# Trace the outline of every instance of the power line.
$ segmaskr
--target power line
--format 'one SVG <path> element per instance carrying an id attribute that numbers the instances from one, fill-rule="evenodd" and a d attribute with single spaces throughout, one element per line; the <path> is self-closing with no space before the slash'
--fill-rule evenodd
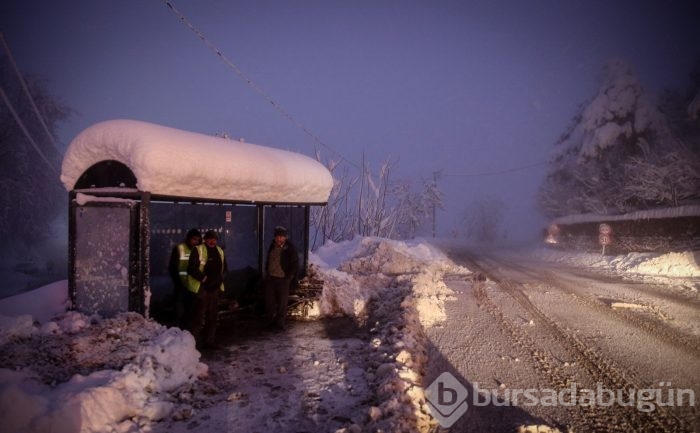
<path id="1" fill-rule="evenodd" d="M 339 151 L 335 150 L 324 142 L 308 128 L 298 121 L 287 111 L 268 93 L 260 86 L 249 77 L 219 49 L 199 30 L 174 6 L 170 0 L 164 0 L 165 3 L 184 25 L 191 31 L 250 87 L 257 93 L 267 100 L 275 109 L 296 126 L 300 128 L 303 132 L 313 139 L 313 141 L 329 150 L 354 167 L 361 170 L 360 166 L 342 155 Z M 471 177 L 497 175 L 513 172 L 547 164 L 547 162 L 541 162 L 499 171 L 475 173 L 444 173 L 444 176 L 461 177 Z"/>
<path id="2" fill-rule="evenodd" d="M 346 158 L 339 152 L 328 145 L 301 123 L 297 120 L 268 94 L 265 90 L 250 78 L 220 50 L 200 31 L 168 0 L 164 0 L 165 3 L 184 25 L 194 33 L 211 50 L 227 65 L 250 87 L 257 93 L 265 98 L 274 108 L 311 138 L 318 144 L 333 152 L 346 162 L 360 169 L 358 165 Z"/>
<path id="3" fill-rule="evenodd" d="M 7 55 L 12 65 L 20 83 L 31 105 L 36 116 L 57 153 L 61 155 L 62 153 L 57 146 L 55 141 L 46 123 L 37 106 L 33 97 L 30 92 L 26 83 L 14 59 L 2 32 L 0 32 L 0 39 Z"/>
<path id="4" fill-rule="evenodd" d="M 4 90 L 5 89 L 0 85 L 0 93 L 5 103 L 15 119 L 18 125 L 23 132 L 27 139 L 39 154 L 42 159 L 51 169 L 55 174 L 60 174 L 56 167 L 55 167 L 41 150 L 37 144 L 31 136 L 28 130 L 22 121 Z"/>
<path id="5" fill-rule="evenodd" d="M 504 174 L 524 170 L 535 167 L 545 165 L 549 163 L 548 161 L 544 161 L 540 162 L 527 165 L 515 167 L 503 170 L 487 172 L 467 173 L 443 173 L 442 176 L 461 177 L 473 177 L 488 176 Z"/>

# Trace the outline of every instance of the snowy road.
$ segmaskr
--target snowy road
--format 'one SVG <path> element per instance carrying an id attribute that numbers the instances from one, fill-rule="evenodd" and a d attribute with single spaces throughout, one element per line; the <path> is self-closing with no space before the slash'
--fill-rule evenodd
<path id="1" fill-rule="evenodd" d="M 448 319 L 443 325 L 425 330 L 431 342 L 431 364 L 426 380 L 426 386 L 444 372 L 450 372 L 467 390 L 469 408 L 449 431 L 510 432 L 521 425 L 547 425 L 563 431 L 624 431 L 685 432 L 700 431 L 700 423 L 696 409 L 690 403 L 690 397 L 700 395 L 700 302 L 697 291 L 685 281 L 657 283 L 589 272 L 584 269 L 540 261 L 533 257 L 453 250 L 450 254 L 453 260 L 475 272 L 471 279 L 455 278 L 446 280 L 447 285 L 456 292 L 457 301 L 446 304 Z"/>

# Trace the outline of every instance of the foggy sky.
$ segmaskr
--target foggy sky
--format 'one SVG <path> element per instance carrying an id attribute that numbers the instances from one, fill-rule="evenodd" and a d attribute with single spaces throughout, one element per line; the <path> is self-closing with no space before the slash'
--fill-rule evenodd
<path id="1" fill-rule="evenodd" d="M 581 104 L 594 96 L 604 61 L 620 57 L 632 65 L 645 88 L 655 94 L 668 87 L 681 88 L 688 85 L 691 68 L 700 57 L 700 14 L 697 2 L 639 1 L 374 1 L 172 0 L 172 4 L 217 48 L 294 120 L 286 117 L 239 76 L 178 19 L 163 0 L 9 1 L 0 5 L 0 27 L 22 72 L 46 77 L 50 92 L 79 113 L 60 127 L 59 141 L 67 145 L 77 133 L 94 123 L 113 118 L 131 118 L 208 134 L 226 132 L 232 137 L 313 156 L 315 147 L 325 156 L 359 166 L 364 154 L 374 171 L 385 160 L 397 161 L 393 180 L 429 178 L 439 169 L 444 173 L 439 185 L 446 194 L 446 210 L 439 215 L 438 230 L 446 234 L 465 205 L 479 196 L 497 197 L 509 203 L 509 233 L 535 233 L 543 222 L 535 213 L 534 194 L 546 170 L 546 165 L 497 175 L 479 175 L 548 161 L 553 145 Z M 301 129 L 300 124 L 322 141 L 322 145 Z"/>

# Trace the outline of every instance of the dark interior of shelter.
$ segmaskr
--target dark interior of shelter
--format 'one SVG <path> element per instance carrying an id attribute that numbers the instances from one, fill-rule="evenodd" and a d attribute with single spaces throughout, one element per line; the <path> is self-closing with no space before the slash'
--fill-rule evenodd
<path id="1" fill-rule="evenodd" d="M 279 225 L 287 227 L 289 240 L 296 245 L 299 255 L 299 276 L 304 277 L 308 256 L 308 205 L 294 205 L 188 202 L 164 200 L 152 200 L 133 192 L 121 194 L 110 191 L 99 192 L 99 188 L 82 192 L 101 195 L 81 203 L 75 195 L 71 201 L 69 238 L 72 270 L 69 276 L 69 284 L 75 306 L 80 311 L 110 315 L 120 311 L 148 312 L 155 320 L 171 325 L 175 323 L 174 285 L 168 272 L 168 264 L 173 248 L 185 240 L 186 234 L 192 227 L 203 233 L 211 229 L 219 233 L 218 244 L 224 250 L 228 271 L 225 281 L 225 291 L 222 304 L 236 302 L 239 311 L 262 309 L 260 284 L 268 247 L 274 238 L 274 228 Z M 150 287 L 150 299 L 143 290 Z"/>
<path id="2" fill-rule="evenodd" d="M 168 273 L 168 263 L 173 247 L 183 241 L 188 230 L 195 228 L 204 233 L 208 230 L 216 230 L 219 234 L 218 245 L 224 250 L 228 268 L 228 272 L 225 282 L 225 301 L 235 300 L 239 311 L 262 312 L 261 288 L 260 284 L 267 248 L 272 241 L 275 226 L 280 225 L 288 228 L 290 240 L 299 246 L 299 275 L 303 275 L 304 267 L 303 245 L 305 245 L 305 208 L 300 206 L 271 206 L 218 204 L 151 202 L 150 209 L 151 238 L 150 243 L 150 283 L 151 291 L 150 314 L 157 320 L 167 324 L 173 323 L 175 312 L 173 284 Z M 262 211 L 262 234 L 258 229 Z"/>

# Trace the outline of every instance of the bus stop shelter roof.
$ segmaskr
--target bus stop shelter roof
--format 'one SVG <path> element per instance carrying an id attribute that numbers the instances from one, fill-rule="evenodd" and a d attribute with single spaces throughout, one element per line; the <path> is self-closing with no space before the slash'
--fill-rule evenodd
<path id="1" fill-rule="evenodd" d="M 136 189 L 156 195 L 189 198 L 193 197 L 223 200 L 280 203 L 326 203 L 333 185 L 333 179 L 328 169 L 316 160 L 301 154 L 240 141 L 201 134 L 134 120 L 109 120 L 92 125 L 76 136 L 67 149 L 62 163 L 61 180 L 67 191 L 74 190 L 80 177 L 94 165 L 107 161 L 117 161 L 131 170 L 136 178 Z"/>

